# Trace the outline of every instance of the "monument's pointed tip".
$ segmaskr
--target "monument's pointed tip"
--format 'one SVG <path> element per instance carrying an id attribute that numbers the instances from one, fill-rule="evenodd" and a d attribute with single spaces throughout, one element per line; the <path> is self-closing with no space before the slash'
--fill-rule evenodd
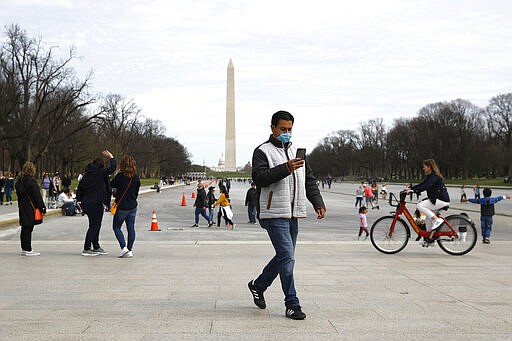
<path id="1" fill-rule="evenodd" d="M 231 57 L 228 64 L 229 69 L 230 68 L 233 68 L 233 65 Z"/>

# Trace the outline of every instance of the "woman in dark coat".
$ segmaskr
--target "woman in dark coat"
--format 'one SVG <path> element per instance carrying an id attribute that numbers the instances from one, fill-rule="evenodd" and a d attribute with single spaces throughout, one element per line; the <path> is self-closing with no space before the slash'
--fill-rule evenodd
<path id="1" fill-rule="evenodd" d="M 135 230 L 135 221 L 138 205 L 137 200 L 140 187 L 140 179 L 137 173 L 136 161 L 133 157 L 127 155 L 120 161 L 120 170 L 111 183 L 111 187 L 116 189 L 116 197 L 115 201 L 119 205 L 113 219 L 113 229 L 120 246 L 121 250 L 118 256 L 120 258 L 130 258 L 134 256 L 132 250 L 136 235 Z M 125 221 L 128 233 L 128 242 L 126 243 L 121 227 Z"/>
<path id="2" fill-rule="evenodd" d="M 36 170 L 35 165 L 31 162 L 27 161 L 23 166 L 19 179 L 15 182 L 15 189 L 18 197 L 19 215 L 19 220 L 21 227 L 20 239 L 22 251 L 21 256 L 39 256 L 41 253 L 32 250 L 31 242 L 33 229 L 35 224 L 34 215 L 34 208 L 39 208 L 42 213 L 46 214 L 46 208 L 42 198 L 38 184 L 34 177 Z"/>
<path id="3" fill-rule="evenodd" d="M 113 156 L 108 150 L 103 150 L 102 154 L 110 159 L 110 166 L 105 169 L 103 159 L 98 157 L 91 163 L 86 166 L 84 175 L 80 181 L 77 190 L 77 199 L 84 213 L 88 215 L 89 224 L 84 243 L 83 256 L 95 256 L 109 253 L 102 249 L 99 243 L 99 236 L 104 210 L 104 205 L 107 189 L 109 186 L 108 176 L 116 170 L 117 163 Z M 110 195 L 108 199 L 110 205 Z"/>

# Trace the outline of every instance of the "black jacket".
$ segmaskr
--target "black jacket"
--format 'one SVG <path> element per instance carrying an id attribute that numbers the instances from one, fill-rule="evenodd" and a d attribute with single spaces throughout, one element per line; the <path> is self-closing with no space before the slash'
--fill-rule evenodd
<path id="1" fill-rule="evenodd" d="M 194 205 L 197 208 L 203 208 L 208 207 L 206 199 L 206 192 L 203 187 L 202 189 L 197 190 L 197 194 L 196 199 Z"/>
<path id="2" fill-rule="evenodd" d="M 418 194 L 426 190 L 427 191 L 427 195 L 430 201 L 435 204 L 437 199 L 446 202 L 450 202 L 449 194 L 448 193 L 443 179 L 433 172 L 424 178 L 422 182 L 416 185 L 411 188 L 414 192 Z"/>
<path id="3" fill-rule="evenodd" d="M 92 206 L 102 205 L 109 186 L 108 175 L 112 174 L 116 169 L 117 163 L 115 159 L 111 157 L 110 162 L 110 166 L 106 168 L 100 168 L 91 163 L 86 166 L 84 175 L 79 183 L 77 190 L 77 201 L 81 202 L 83 204 L 81 205 Z"/>
<path id="4" fill-rule="evenodd" d="M 247 192 L 245 202 L 245 206 L 256 207 L 258 204 L 258 193 L 256 188 L 249 188 Z"/>
<path id="5" fill-rule="evenodd" d="M 207 194 L 207 201 L 208 207 L 210 207 L 211 208 L 214 203 L 215 203 L 217 199 L 215 197 L 214 193 L 211 191 L 210 190 Z"/>
<path id="6" fill-rule="evenodd" d="M 19 216 L 19 221 L 21 226 L 34 226 L 34 209 L 30 201 L 31 199 L 34 207 L 39 208 L 43 214 L 46 213 L 46 208 L 41 195 L 39 187 L 37 181 L 33 177 L 29 176 L 24 176 L 15 183 L 15 187 L 18 198 Z"/>
<path id="7" fill-rule="evenodd" d="M 135 175 L 130 184 L 130 179 L 123 174 L 122 173 L 118 173 L 111 182 L 111 187 L 116 189 L 116 195 L 115 202 L 119 202 L 120 199 L 121 201 L 119 204 L 118 209 L 123 210 L 131 210 L 138 206 L 137 202 L 138 194 L 140 187 L 140 179 L 138 175 Z M 131 186 L 127 189 L 128 184 Z M 126 190 L 126 194 L 123 196 Z"/>

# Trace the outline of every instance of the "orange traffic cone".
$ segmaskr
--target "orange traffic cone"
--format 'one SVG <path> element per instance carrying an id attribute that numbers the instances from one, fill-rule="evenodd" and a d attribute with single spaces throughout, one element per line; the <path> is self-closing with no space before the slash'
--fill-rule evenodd
<path id="1" fill-rule="evenodd" d="M 192 194 L 191 198 L 195 198 L 195 192 L 192 192 Z"/>
<path id="2" fill-rule="evenodd" d="M 186 202 L 186 198 L 184 193 L 183 193 L 181 206 L 187 206 Z"/>
<path id="3" fill-rule="evenodd" d="M 159 229 L 156 215 L 156 211 L 154 209 L 153 212 L 151 226 L 150 231 L 160 231 L 160 229 Z"/>

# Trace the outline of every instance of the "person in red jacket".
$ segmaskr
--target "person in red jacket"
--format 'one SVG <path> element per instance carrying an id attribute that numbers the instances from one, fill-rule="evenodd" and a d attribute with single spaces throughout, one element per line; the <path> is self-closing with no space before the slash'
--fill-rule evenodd
<path id="1" fill-rule="evenodd" d="M 379 206 L 374 204 L 374 195 L 370 185 L 366 184 L 364 186 L 364 192 L 366 204 L 367 207 L 371 206 L 373 210 L 374 209 L 380 209 Z"/>

